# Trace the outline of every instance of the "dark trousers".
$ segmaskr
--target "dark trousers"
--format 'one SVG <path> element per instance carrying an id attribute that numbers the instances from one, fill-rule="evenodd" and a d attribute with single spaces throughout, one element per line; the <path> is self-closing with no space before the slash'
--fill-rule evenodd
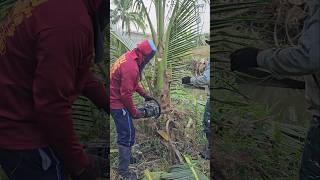
<path id="1" fill-rule="evenodd" d="M 208 147 L 209 149 L 212 148 L 212 136 L 210 122 L 211 117 L 210 116 L 210 99 L 208 98 L 206 103 L 203 119 L 203 129 L 204 127 L 203 131 L 208 141 Z"/>
<path id="2" fill-rule="evenodd" d="M 203 124 L 204 132 L 205 134 L 209 134 L 211 133 L 210 118 L 210 101 L 208 98 L 205 106 L 205 109 L 203 119 Z"/>
<path id="3" fill-rule="evenodd" d="M 117 141 L 119 152 L 119 159 L 118 172 L 122 177 L 126 177 L 130 175 L 129 168 L 130 161 L 131 157 L 131 148 L 134 144 L 135 140 L 135 129 L 133 125 L 133 119 L 129 112 L 125 109 L 111 109 L 111 114 L 116 126 L 117 134 Z"/>
<path id="4" fill-rule="evenodd" d="M 133 123 L 133 119 L 128 110 L 124 108 L 125 109 L 111 109 L 111 114 L 116 126 L 117 134 L 117 144 L 120 145 L 127 147 L 130 147 L 134 145 L 135 139 L 135 129 Z"/>
<path id="5" fill-rule="evenodd" d="M 0 149 L 0 164 L 2 168 L 10 180 L 67 180 L 66 176 L 63 170 L 63 167 L 50 148 L 38 148 L 40 149 L 26 150 L 10 150 Z"/>
<path id="6" fill-rule="evenodd" d="M 318 117 L 314 116 L 307 134 L 307 138 L 306 139 L 302 158 L 300 172 L 300 180 L 316 180 L 320 179 L 320 117 Z"/>

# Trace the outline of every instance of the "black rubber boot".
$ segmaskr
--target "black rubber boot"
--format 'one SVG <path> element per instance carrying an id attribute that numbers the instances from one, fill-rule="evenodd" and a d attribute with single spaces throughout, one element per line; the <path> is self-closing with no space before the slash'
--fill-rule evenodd
<path id="1" fill-rule="evenodd" d="M 201 157 L 206 160 L 210 160 L 211 149 L 207 148 L 205 150 L 200 153 Z"/>
<path id="2" fill-rule="evenodd" d="M 137 180 L 137 175 L 133 172 L 129 171 L 129 166 L 131 158 L 131 147 L 121 146 L 123 145 L 118 145 L 119 153 L 119 161 L 118 172 L 120 176 L 120 180 Z"/>
<path id="3" fill-rule="evenodd" d="M 200 154 L 203 159 L 210 160 L 211 152 L 212 145 L 211 138 L 211 133 L 206 133 L 206 137 L 208 142 L 208 144 L 205 150 L 200 153 Z"/>
<path id="4" fill-rule="evenodd" d="M 131 171 L 130 171 L 125 175 L 120 175 L 120 178 L 118 179 L 123 180 L 137 180 L 137 176 L 136 173 L 135 173 Z"/>

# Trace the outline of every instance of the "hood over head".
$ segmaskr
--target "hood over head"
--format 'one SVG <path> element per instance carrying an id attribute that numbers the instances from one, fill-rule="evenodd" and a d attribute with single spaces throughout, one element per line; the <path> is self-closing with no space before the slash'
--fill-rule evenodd
<path id="1" fill-rule="evenodd" d="M 137 58 L 136 60 L 138 64 L 140 71 L 141 74 L 144 68 L 150 61 L 154 56 L 157 51 L 157 49 L 153 41 L 151 40 L 145 40 L 143 41 L 137 45 L 137 46 L 133 51 L 137 54 Z"/>

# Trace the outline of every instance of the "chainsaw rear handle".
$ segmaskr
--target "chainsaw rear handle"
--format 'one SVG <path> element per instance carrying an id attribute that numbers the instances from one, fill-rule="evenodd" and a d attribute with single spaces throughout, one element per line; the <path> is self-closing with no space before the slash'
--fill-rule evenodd
<path id="1" fill-rule="evenodd" d="M 156 102 L 157 106 L 158 104 L 159 110 L 159 114 L 155 117 L 154 118 L 156 119 L 160 117 L 161 113 L 161 105 L 160 104 L 155 98 L 151 97 L 151 98 L 152 99 L 147 101 L 152 101 Z"/>

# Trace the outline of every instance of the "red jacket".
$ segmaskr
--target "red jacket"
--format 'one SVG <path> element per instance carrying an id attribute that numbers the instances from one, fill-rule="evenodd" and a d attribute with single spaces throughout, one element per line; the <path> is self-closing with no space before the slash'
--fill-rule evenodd
<path id="1" fill-rule="evenodd" d="M 102 82 L 95 78 L 89 69 L 93 56 L 93 29 L 89 13 L 90 9 L 84 0 L 31 0 L 19 1 L 1 26 L 0 33 L 0 132 L 0 148 L 9 149 L 30 149 L 44 147 L 50 145 L 71 173 L 76 173 L 88 165 L 88 159 L 84 152 L 75 135 L 71 113 L 71 105 L 80 93 L 86 96 L 94 102 L 100 109 L 107 106 L 106 102 L 107 96 Z"/>
<path id="2" fill-rule="evenodd" d="M 141 96 L 145 97 L 145 93 L 143 89 L 139 84 L 140 74 L 144 67 L 151 59 L 155 53 L 156 50 L 152 41 L 150 40 L 146 40 L 141 43 L 133 50 L 121 56 L 113 65 L 111 69 L 110 76 L 110 105 L 111 109 L 119 109 L 126 108 L 134 118 L 137 114 L 137 111 L 132 99 L 133 92 L 138 92 Z"/>

